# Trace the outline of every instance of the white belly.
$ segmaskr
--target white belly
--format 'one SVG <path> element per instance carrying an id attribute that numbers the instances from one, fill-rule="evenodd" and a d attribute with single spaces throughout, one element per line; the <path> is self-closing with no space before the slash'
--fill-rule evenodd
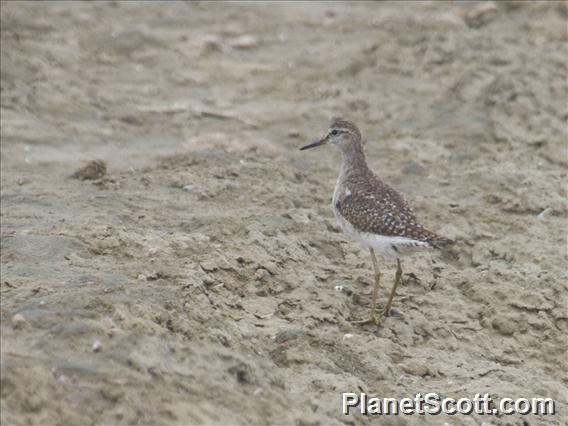
<path id="1" fill-rule="evenodd" d="M 377 234 L 362 232 L 357 231 L 349 222 L 344 219 L 334 206 L 334 212 L 339 225 L 344 233 L 367 248 L 372 248 L 380 255 L 387 258 L 401 258 L 412 254 L 421 249 L 432 248 L 427 242 L 415 240 L 411 238 L 396 236 L 385 236 Z"/>

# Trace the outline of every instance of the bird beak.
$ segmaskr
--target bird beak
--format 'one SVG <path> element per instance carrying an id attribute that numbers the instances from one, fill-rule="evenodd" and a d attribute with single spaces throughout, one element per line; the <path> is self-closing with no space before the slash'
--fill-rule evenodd
<path id="1" fill-rule="evenodd" d="M 327 136 L 326 137 L 322 139 L 311 143 L 300 148 L 300 151 L 306 150 L 312 148 L 322 145 L 326 144 L 328 139 Z"/>

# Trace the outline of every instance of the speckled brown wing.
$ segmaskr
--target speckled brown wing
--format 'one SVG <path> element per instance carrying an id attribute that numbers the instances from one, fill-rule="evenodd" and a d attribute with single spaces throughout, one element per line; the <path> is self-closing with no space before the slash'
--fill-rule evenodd
<path id="1" fill-rule="evenodd" d="M 373 175 L 350 176 L 344 183 L 343 196 L 338 198 L 336 207 L 340 214 L 359 231 L 388 236 L 398 236 L 410 238 L 426 242 L 434 242 L 440 239 L 437 235 L 423 228 L 416 220 L 416 216 L 402 195 Z"/>

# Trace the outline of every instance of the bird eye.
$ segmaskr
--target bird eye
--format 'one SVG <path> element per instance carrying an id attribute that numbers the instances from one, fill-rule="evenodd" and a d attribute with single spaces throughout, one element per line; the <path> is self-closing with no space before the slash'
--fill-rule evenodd
<path id="1" fill-rule="evenodd" d="M 335 136 L 336 135 L 339 133 L 337 129 L 335 129 L 331 131 L 331 135 Z"/>

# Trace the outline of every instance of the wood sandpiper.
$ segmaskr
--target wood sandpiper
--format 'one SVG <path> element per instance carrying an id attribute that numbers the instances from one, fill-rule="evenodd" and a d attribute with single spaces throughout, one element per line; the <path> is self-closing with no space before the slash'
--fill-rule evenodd
<path id="1" fill-rule="evenodd" d="M 304 150 L 326 144 L 338 147 L 342 154 L 342 164 L 333 195 L 332 207 L 337 220 L 342 230 L 350 237 L 369 249 L 374 269 L 375 281 L 373 292 L 370 318 L 357 323 L 372 323 L 379 325 L 382 319 L 389 314 L 396 291 L 402 276 L 401 258 L 424 249 L 439 248 L 451 244 L 452 241 L 427 230 L 416 221 L 416 216 L 402 195 L 378 178 L 369 168 L 366 161 L 361 134 L 358 128 L 352 123 L 346 120 L 336 119 L 332 123 L 325 137 L 299 149 Z M 381 275 L 376 259 L 375 251 L 385 258 L 396 259 L 397 268 L 394 283 L 385 307 L 377 317 L 376 306 Z"/>

